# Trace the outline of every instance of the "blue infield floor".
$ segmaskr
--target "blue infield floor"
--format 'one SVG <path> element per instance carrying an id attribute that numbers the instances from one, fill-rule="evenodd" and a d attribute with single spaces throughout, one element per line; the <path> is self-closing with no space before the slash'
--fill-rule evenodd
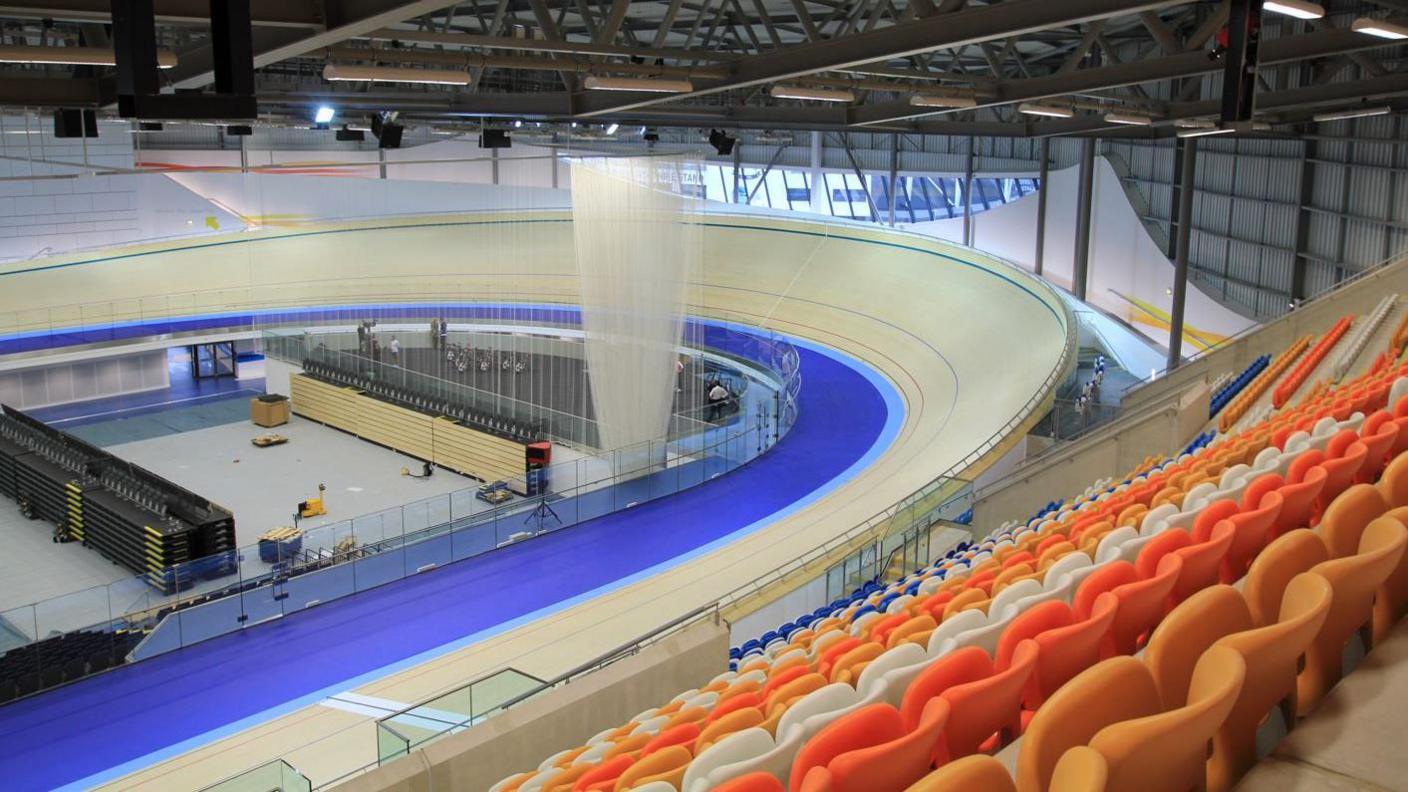
<path id="1" fill-rule="evenodd" d="M 780 446 L 743 468 L 691 490 L 263 624 L 109 672 L 0 709 L 0 787 L 9 790 L 79 788 L 101 783 L 343 690 L 453 650 L 686 560 L 757 529 L 825 495 L 883 452 L 898 432 L 904 409 L 893 387 L 872 371 L 833 352 L 799 343 L 803 381 L 798 422 Z M 657 625 L 641 623 L 642 633 Z"/>

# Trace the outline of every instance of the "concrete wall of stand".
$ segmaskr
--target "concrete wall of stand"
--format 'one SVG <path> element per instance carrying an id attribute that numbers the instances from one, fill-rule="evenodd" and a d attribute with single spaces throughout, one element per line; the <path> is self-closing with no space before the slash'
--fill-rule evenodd
<path id="1" fill-rule="evenodd" d="M 975 494 L 973 525 L 984 527 L 983 532 L 1010 520 L 1027 520 L 1053 498 L 1070 498 L 1098 479 L 1121 474 L 1133 468 L 1150 455 L 1172 453 L 1182 448 L 1207 421 L 1211 388 L 1201 385 L 1136 411 L 1127 411 L 1122 418 L 1088 437 L 1047 453 L 1033 463 L 1019 467 L 1005 478 L 986 486 Z"/>

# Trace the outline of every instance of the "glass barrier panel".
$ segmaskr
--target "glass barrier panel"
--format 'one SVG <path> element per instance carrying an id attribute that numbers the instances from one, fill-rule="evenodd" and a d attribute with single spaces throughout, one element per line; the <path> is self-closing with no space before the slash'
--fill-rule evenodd
<path id="1" fill-rule="evenodd" d="M 204 788 L 199 792 L 311 792 L 312 785 L 309 779 L 304 776 L 282 759 L 278 759 L 257 767 L 213 785 Z"/>
<path id="2" fill-rule="evenodd" d="M 408 754 L 410 750 L 410 740 L 384 721 L 379 720 L 376 725 L 378 764 L 382 764 Z"/>

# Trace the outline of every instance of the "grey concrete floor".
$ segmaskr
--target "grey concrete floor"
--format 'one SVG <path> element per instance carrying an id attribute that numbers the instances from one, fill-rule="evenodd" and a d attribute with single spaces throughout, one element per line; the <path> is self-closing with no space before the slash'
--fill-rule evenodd
<path id="1" fill-rule="evenodd" d="M 326 484 L 327 515 L 303 520 L 300 526 L 306 530 L 432 498 L 447 498 L 450 493 L 476 486 L 478 481 L 442 469 L 426 480 L 400 475 L 403 467 L 419 472 L 420 461 L 294 415 L 288 425 L 266 430 L 244 421 L 112 446 L 107 449 L 229 509 L 235 514 L 238 545 L 250 544 L 271 527 L 291 524 L 293 512 L 300 501 L 316 496 L 318 483 Z M 290 438 L 287 444 L 260 449 L 250 444 L 251 438 L 266 432 L 276 432 Z"/>

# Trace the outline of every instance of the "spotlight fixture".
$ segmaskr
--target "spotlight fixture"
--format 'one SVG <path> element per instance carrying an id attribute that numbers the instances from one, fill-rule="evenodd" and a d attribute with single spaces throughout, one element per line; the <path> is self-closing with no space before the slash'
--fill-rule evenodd
<path id="1" fill-rule="evenodd" d="M 614 135 L 618 131 L 619 127 L 618 123 L 613 122 L 606 127 L 605 134 L 608 135 Z"/>
<path id="2" fill-rule="evenodd" d="M 1018 111 L 1024 114 L 1046 117 L 1061 118 L 1072 118 L 1075 112 L 1070 108 L 1059 106 L 1034 103 L 1023 103 L 1018 105 Z"/>
<path id="3" fill-rule="evenodd" d="M 370 130 L 378 142 L 378 147 L 384 149 L 393 149 L 400 148 L 402 138 L 404 131 L 404 126 L 396 122 L 397 112 L 376 113 L 371 117 Z"/>
<path id="4" fill-rule="evenodd" d="M 92 109 L 76 109 L 62 108 L 54 111 L 54 138 L 98 138 L 98 131 L 96 112 Z"/>
<path id="5" fill-rule="evenodd" d="M 471 79 L 468 71 L 384 67 L 378 66 L 356 66 L 329 64 L 324 67 L 323 74 L 324 79 L 330 81 L 385 82 L 420 84 L 455 85 L 467 85 Z"/>
<path id="6" fill-rule="evenodd" d="M 1144 115 L 1112 112 L 1105 115 L 1104 120 L 1109 123 L 1122 125 L 1143 126 L 1151 126 L 1153 122 L 1151 117 Z"/>
<path id="7" fill-rule="evenodd" d="M 482 130 L 479 136 L 479 148 L 490 149 L 511 148 L 511 139 L 506 130 L 492 129 L 487 128 Z"/>
<path id="8" fill-rule="evenodd" d="M 855 93 L 849 90 L 794 86 L 774 85 L 768 93 L 774 98 L 787 99 L 812 100 L 828 102 L 849 103 L 855 101 Z"/>
<path id="9" fill-rule="evenodd" d="M 971 108 L 977 106 L 977 99 L 973 96 L 947 95 L 915 94 L 910 97 L 909 102 L 910 106 L 924 107 L 948 108 L 952 109 Z"/>
<path id="10" fill-rule="evenodd" d="M 756 144 L 775 144 L 785 145 L 793 143 L 793 136 L 784 132 L 765 131 L 756 135 L 753 139 Z"/>
<path id="11" fill-rule="evenodd" d="M 588 75 L 583 82 L 583 87 L 587 90 L 601 90 L 658 93 L 687 93 L 695 90 L 691 81 L 682 79 L 636 78 L 631 78 Z"/>
<path id="12" fill-rule="evenodd" d="M 1176 133 L 1177 137 L 1182 138 L 1194 138 L 1206 136 L 1226 134 L 1232 133 L 1236 131 L 1233 127 L 1210 127 L 1206 128 L 1183 129 Z"/>
<path id="13" fill-rule="evenodd" d="M 1315 122 L 1326 122 L 1384 115 L 1391 113 L 1391 108 L 1387 106 L 1375 106 L 1377 107 L 1357 108 L 1316 114 L 1312 117 Z"/>
<path id="14" fill-rule="evenodd" d="M 331 123 L 337 113 L 331 106 L 321 105 L 314 112 L 314 123 L 325 125 Z"/>
<path id="15" fill-rule="evenodd" d="M 1305 0 L 1264 0 L 1262 7 L 1263 11 L 1277 13 L 1304 20 L 1324 18 L 1325 12 L 1324 6 Z"/>
<path id="16" fill-rule="evenodd" d="M 1351 26 L 1352 31 L 1364 34 L 1392 40 L 1408 39 L 1408 26 L 1396 24 L 1384 20 L 1362 17 L 1354 20 Z"/>
<path id="17" fill-rule="evenodd" d="M 513 121 L 513 127 L 516 129 L 520 129 L 523 125 L 523 121 L 521 119 Z"/>
<path id="18" fill-rule="evenodd" d="M 711 129 L 707 140 L 720 156 L 727 156 L 733 153 L 734 148 L 737 142 L 737 138 L 729 135 L 717 129 Z"/>
<path id="19" fill-rule="evenodd" d="M 116 66 L 115 54 L 113 50 L 99 47 L 83 47 L 79 46 L 63 47 L 9 45 L 0 47 L 0 63 L 64 65 Z M 157 69 L 169 69 L 177 66 L 178 60 L 176 53 L 166 50 L 158 50 L 157 55 Z"/>

